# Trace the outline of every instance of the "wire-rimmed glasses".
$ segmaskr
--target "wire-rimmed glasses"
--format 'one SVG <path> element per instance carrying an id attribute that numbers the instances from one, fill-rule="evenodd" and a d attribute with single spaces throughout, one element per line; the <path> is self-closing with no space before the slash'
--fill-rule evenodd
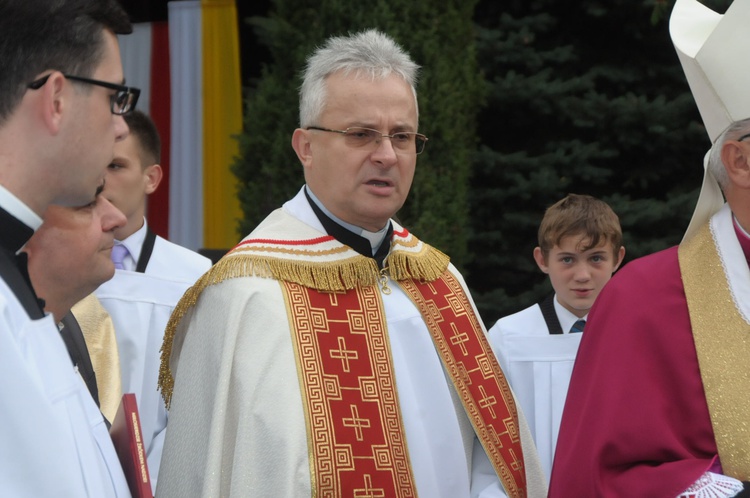
<path id="1" fill-rule="evenodd" d="M 377 130 L 364 127 L 349 127 L 344 130 L 339 130 L 313 126 L 308 126 L 306 130 L 315 130 L 340 134 L 344 137 L 345 141 L 350 147 L 357 148 L 365 147 L 372 144 L 380 144 L 383 138 L 389 138 L 395 152 L 402 154 L 420 154 L 424 149 L 428 139 L 425 135 L 414 132 L 397 132 L 390 134 L 384 134 Z"/>

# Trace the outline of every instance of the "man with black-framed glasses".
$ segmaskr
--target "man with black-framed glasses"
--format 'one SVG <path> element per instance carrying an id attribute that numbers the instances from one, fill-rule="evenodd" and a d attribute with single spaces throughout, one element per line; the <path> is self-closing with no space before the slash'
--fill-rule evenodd
<path id="1" fill-rule="evenodd" d="M 83 206 L 93 202 L 102 185 L 107 165 L 111 162 L 115 142 L 127 136 L 128 129 L 121 115 L 136 106 L 138 90 L 124 87 L 123 72 L 116 34 L 131 32 L 130 19 L 116 0 L 3 0 L 0 4 L 0 131 L 0 397 L 5 400 L 0 415 L 0 480 L 3 496 L 119 497 L 131 496 L 104 420 L 70 358 L 52 316 L 44 312 L 43 296 L 37 296 L 31 285 L 22 248 L 42 222 L 42 216 L 50 205 Z"/>
<path id="2" fill-rule="evenodd" d="M 70 75 L 68 74 L 62 74 L 67 79 L 76 82 L 103 87 L 112 90 L 116 91 L 110 95 L 110 106 L 112 114 L 121 116 L 129 113 L 134 110 L 140 93 L 140 89 L 94 79 Z M 52 74 L 52 72 L 28 84 L 27 88 L 35 90 L 43 87 Z"/>

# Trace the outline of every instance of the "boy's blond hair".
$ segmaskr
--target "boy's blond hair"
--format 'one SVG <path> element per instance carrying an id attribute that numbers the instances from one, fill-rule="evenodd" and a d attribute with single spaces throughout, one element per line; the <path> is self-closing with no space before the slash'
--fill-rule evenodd
<path id="1" fill-rule="evenodd" d="M 618 217 L 607 203 L 588 195 L 570 194 L 554 204 L 547 209 L 538 230 L 538 242 L 545 260 L 554 246 L 560 244 L 563 238 L 570 236 L 582 236 L 582 243 L 586 245 L 577 249 L 585 251 L 610 241 L 616 261 L 622 244 L 622 231 Z"/>

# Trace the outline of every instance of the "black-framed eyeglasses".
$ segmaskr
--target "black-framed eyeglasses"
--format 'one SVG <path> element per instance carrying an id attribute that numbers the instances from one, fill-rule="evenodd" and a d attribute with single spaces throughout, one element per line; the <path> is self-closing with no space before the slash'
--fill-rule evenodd
<path id="1" fill-rule="evenodd" d="M 311 126 L 306 128 L 308 130 L 315 130 L 340 134 L 344 136 L 345 143 L 351 147 L 356 148 L 365 147 L 372 144 L 380 144 L 383 138 L 389 138 L 395 152 L 402 154 L 419 154 L 423 152 L 428 138 L 423 134 L 412 132 L 396 132 L 392 134 L 384 134 L 377 130 L 363 127 L 350 127 L 343 130 L 330 129 L 316 126 Z"/>
<path id="2" fill-rule="evenodd" d="M 750 137 L 750 133 L 749 133 L 747 134 L 746 134 L 737 139 L 737 141 L 741 141 L 745 140 L 745 139 Z"/>
<path id="3" fill-rule="evenodd" d="M 140 94 L 140 89 L 103 81 L 66 74 L 62 75 L 67 79 L 87 84 L 95 85 L 117 91 L 110 96 L 111 112 L 116 115 L 123 115 L 134 111 Z M 52 73 L 27 84 L 27 88 L 34 90 L 41 88 L 45 84 Z"/>

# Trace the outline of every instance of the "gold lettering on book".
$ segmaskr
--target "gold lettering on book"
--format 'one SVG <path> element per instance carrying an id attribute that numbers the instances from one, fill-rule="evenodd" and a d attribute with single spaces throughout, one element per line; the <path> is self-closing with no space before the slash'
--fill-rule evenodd
<path id="1" fill-rule="evenodd" d="M 141 478 L 143 483 L 148 483 L 148 472 L 146 467 L 144 450 L 139 428 L 139 425 L 137 413 L 131 413 L 131 421 L 136 443 L 139 462 L 140 466 L 140 470 Z"/>

